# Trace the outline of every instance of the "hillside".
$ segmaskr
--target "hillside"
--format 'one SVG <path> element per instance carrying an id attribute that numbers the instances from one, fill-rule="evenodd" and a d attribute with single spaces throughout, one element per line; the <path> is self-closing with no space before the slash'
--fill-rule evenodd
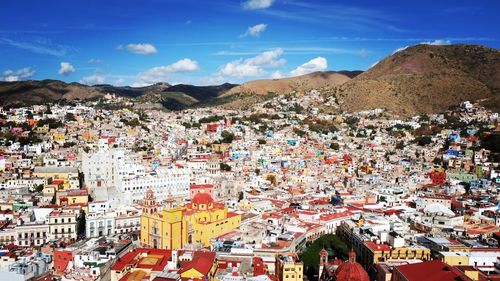
<path id="1" fill-rule="evenodd" d="M 279 95 L 294 93 L 301 95 L 313 89 L 322 90 L 325 95 L 334 94 L 339 103 L 341 111 L 358 111 L 376 108 L 384 108 L 393 113 L 402 116 L 408 116 L 416 114 L 441 112 L 465 100 L 479 101 L 488 108 L 498 112 L 500 108 L 500 50 L 477 45 L 416 45 L 392 54 L 365 72 L 357 71 L 317 72 L 295 77 L 251 81 L 238 85 L 228 83 L 216 86 L 170 85 L 165 82 L 139 88 L 104 85 L 87 86 L 77 83 L 70 83 L 54 80 L 7 82 L 0 82 L 0 105 L 27 105 L 64 100 L 89 99 L 109 92 L 122 96 L 132 98 L 137 101 L 159 103 L 169 109 L 176 110 L 188 107 L 209 106 L 224 106 L 228 108 L 247 108 Z"/>
<path id="2" fill-rule="evenodd" d="M 215 98 L 221 95 L 231 89 L 239 85 L 235 84 L 225 83 L 225 84 L 214 86 L 197 86 L 181 84 L 175 85 L 168 88 L 163 92 L 173 93 L 178 92 L 186 94 L 201 102 L 211 100 L 209 99 Z"/>
<path id="3" fill-rule="evenodd" d="M 286 94 L 294 92 L 300 93 L 304 93 L 314 89 L 320 89 L 326 87 L 331 87 L 338 86 L 348 81 L 353 77 L 357 76 L 362 71 L 356 71 L 350 72 L 346 71 L 340 72 L 328 71 L 330 72 L 316 72 L 295 77 L 276 79 L 269 79 L 250 81 L 233 88 L 220 97 L 226 97 L 237 94 L 248 94 L 265 95 L 273 93 L 274 94 Z"/>
<path id="4" fill-rule="evenodd" d="M 117 95 L 124 97 L 138 97 L 143 95 L 147 93 L 151 93 L 162 92 L 172 86 L 167 83 L 160 82 L 162 83 L 156 83 L 152 85 L 143 87 L 118 86 L 108 85 L 110 84 L 95 85 L 91 87 L 96 88 L 104 92 L 114 93 Z"/>
<path id="5" fill-rule="evenodd" d="M 500 89 L 500 51 L 495 49 L 476 45 L 449 45 L 445 46 L 425 45 L 416 45 L 398 52 L 384 59 L 370 69 L 342 85 L 337 94 L 343 108 L 348 111 L 357 111 L 375 108 L 385 108 L 393 113 L 404 116 L 422 113 L 433 113 L 442 111 L 465 100 L 493 99 L 498 96 Z M 495 106 L 494 110 L 500 110 Z"/>
<path id="6" fill-rule="evenodd" d="M 28 105 L 39 104 L 49 102 L 58 102 L 62 100 L 72 101 L 77 99 L 82 100 L 89 99 L 104 95 L 106 93 L 113 93 L 119 96 L 133 98 L 139 101 L 148 102 L 155 102 L 163 104 L 167 109 L 181 109 L 194 104 L 212 99 L 220 95 L 226 91 L 236 86 L 228 83 L 216 86 L 170 85 L 166 83 L 157 83 L 149 86 L 141 87 L 117 86 L 105 84 L 90 86 L 77 83 L 66 83 L 62 81 L 54 80 L 26 80 L 28 81 L 6 82 L 0 82 L 0 106 L 11 105 Z"/>
<path id="7" fill-rule="evenodd" d="M 87 99 L 102 95 L 102 90 L 77 83 L 67 83 L 56 80 L 43 80 L 39 81 L 31 80 L 27 81 L 7 82 L 0 82 L 0 105 L 28 105 L 39 104 L 47 102 L 53 102 L 63 100 Z"/>

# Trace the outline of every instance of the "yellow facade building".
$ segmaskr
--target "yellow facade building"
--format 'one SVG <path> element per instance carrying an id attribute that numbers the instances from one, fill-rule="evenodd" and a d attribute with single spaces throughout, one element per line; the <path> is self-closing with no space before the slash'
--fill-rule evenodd
<path id="1" fill-rule="evenodd" d="M 286 254 L 280 254 L 276 256 L 276 275 L 278 281 L 300 281 L 304 280 L 303 275 L 303 263 L 298 257 L 296 253 L 288 253 Z"/>
<path id="2" fill-rule="evenodd" d="M 215 202 L 210 194 L 201 191 L 193 197 L 191 202 L 181 207 L 173 206 L 173 199 L 167 199 L 164 207 L 160 211 L 160 207 L 156 202 L 153 191 L 149 188 L 143 203 L 143 213 L 141 216 L 141 243 L 146 246 L 163 249 L 181 249 L 187 244 L 199 244 L 204 247 L 208 247 L 211 243 L 211 239 L 232 231 L 240 226 L 241 220 L 241 215 L 228 211 L 228 209 L 224 204 Z"/>

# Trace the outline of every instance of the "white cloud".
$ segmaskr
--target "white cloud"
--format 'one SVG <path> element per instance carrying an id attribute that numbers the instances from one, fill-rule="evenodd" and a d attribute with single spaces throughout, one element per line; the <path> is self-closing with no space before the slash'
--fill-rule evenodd
<path id="1" fill-rule="evenodd" d="M 252 26 L 247 28 L 247 31 L 243 34 L 239 36 L 241 37 L 251 36 L 254 37 L 259 37 L 261 33 L 265 31 L 267 27 L 267 24 L 258 24 L 254 26 Z"/>
<path id="2" fill-rule="evenodd" d="M 318 71 L 322 71 L 326 70 L 328 66 L 327 61 L 324 57 L 317 57 L 303 64 L 290 72 L 291 76 L 296 76 L 310 73 Z"/>
<path id="3" fill-rule="evenodd" d="M 98 64 L 103 63 L 103 60 L 94 58 L 91 58 L 88 62 L 88 63 L 93 64 Z"/>
<path id="4" fill-rule="evenodd" d="M 264 52 L 254 57 L 243 60 L 241 59 L 232 61 L 222 66 L 219 70 L 216 75 L 222 77 L 236 77 L 240 78 L 247 77 L 258 76 L 262 75 L 266 73 L 265 68 L 282 66 L 286 63 L 286 59 L 278 58 L 283 54 L 283 50 L 279 48 Z"/>
<path id="5" fill-rule="evenodd" d="M 437 40 L 429 41 L 424 41 L 419 43 L 419 44 L 434 45 L 450 45 L 452 42 L 449 40 L 435 39 Z M 409 45 L 402 47 L 395 50 L 392 54 L 393 55 L 410 47 Z"/>
<path id="6" fill-rule="evenodd" d="M 102 84 L 104 83 L 105 79 L 103 76 L 95 75 L 90 75 L 92 76 L 87 76 L 82 78 L 80 81 L 80 83 L 89 85 Z"/>
<path id="7" fill-rule="evenodd" d="M 35 70 L 30 67 L 26 67 L 15 71 L 9 69 L 4 71 L 2 76 L 0 76 L 0 80 L 10 82 L 24 80 L 33 76 L 36 72 Z"/>
<path id="8" fill-rule="evenodd" d="M 410 46 L 406 46 L 399 48 L 392 52 L 394 53 L 390 54 L 393 55 L 408 48 Z"/>
<path id="9" fill-rule="evenodd" d="M 281 73 L 282 72 L 278 70 L 271 73 L 271 78 L 274 79 L 279 79 L 284 77 L 285 76 Z"/>
<path id="10" fill-rule="evenodd" d="M 60 68 L 58 72 L 61 75 L 68 75 L 75 72 L 75 68 L 68 62 L 61 62 L 60 64 Z"/>
<path id="11" fill-rule="evenodd" d="M 119 45 L 116 49 L 122 50 L 126 48 L 128 51 L 135 54 L 148 55 L 152 54 L 157 53 L 157 50 L 154 45 L 147 43 L 141 43 L 137 44 L 128 44 L 125 48 L 123 45 Z"/>
<path id="12" fill-rule="evenodd" d="M 434 45 L 450 45 L 452 41 L 448 40 L 436 39 L 438 40 L 431 41 L 421 42 L 421 44 Z"/>
<path id="13" fill-rule="evenodd" d="M 182 72 L 191 72 L 199 70 L 199 67 L 197 61 L 192 60 L 188 58 L 185 58 L 165 67 L 165 70 L 169 72 L 177 72 L 175 73 Z"/>
<path id="14" fill-rule="evenodd" d="M 248 0 L 242 4 L 243 8 L 248 10 L 263 9 L 271 7 L 274 1 L 275 0 Z"/>
<path id="15" fill-rule="evenodd" d="M 159 82 L 163 82 L 169 79 L 172 73 L 179 73 L 192 72 L 196 71 L 200 69 L 197 61 L 192 60 L 188 58 L 184 58 L 172 64 L 166 66 L 162 66 L 154 67 L 143 72 L 139 74 L 135 82 L 131 85 L 137 87 L 150 85 Z"/>

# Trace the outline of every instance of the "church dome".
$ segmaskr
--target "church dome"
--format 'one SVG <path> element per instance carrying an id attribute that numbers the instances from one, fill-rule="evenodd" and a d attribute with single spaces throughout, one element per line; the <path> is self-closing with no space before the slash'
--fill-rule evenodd
<path id="1" fill-rule="evenodd" d="M 370 279 L 367 273 L 364 269 L 360 264 L 356 262 L 356 254 L 352 250 L 349 254 L 349 261 L 342 264 L 335 270 L 334 275 L 334 280 L 339 281 L 369 281 Z"/>
<path id="2" fill-rule="evenodd" d="M 212 197 L 209 193 L 202 192 L 198 192 L 192 199 L 192 203 L 195 204 L 200 205 L 204 204 L 206 205 L 213 204 L 214 201 Z"/>

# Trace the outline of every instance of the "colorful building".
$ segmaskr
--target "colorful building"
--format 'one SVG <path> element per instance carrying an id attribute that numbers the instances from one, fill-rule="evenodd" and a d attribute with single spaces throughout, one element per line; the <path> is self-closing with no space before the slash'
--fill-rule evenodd
<path id="1" fill-rule="evenodd" d="M 111 281 L 126 280 L 150 280 L 145 276 L 157 275 L 163 271 L 167 266 L 168 262 L 172 260 L 172 252 L 169 250 L 151 249 L 137 248 L 119 258 L 115 264 L 111 266 Z"/>
<path id="2" fill-rule="evenodd" d="M 303 262 L 299 260 L 299 259 L 296 253 L 289 253 L 287 254 L 280 254 L 276 256 L 276 274 L 278 281 L 303 281 Z"/>
<path id="3" fill-rule="evenodd" d="M 213 198 L 208 193 L 201 191 L 193 197 L 191 203 L 185 205 L 181 207 L 174 207 L 174 203 L 173 199 L 168 199 L 161 212 L 159 206 L 156 202 L 153 191 L 148 189 L 145 200 L 143 202 L 143 213 L 141 217 L 141 243 L 154 248 L 169 249 L 180 249 L 186 244 L 200 244 L 204 247 L 208 247 L 211 243 L 211 239 L 227 233 L 239 227 L 241 222 L 241 215 L 228 211 L 228 209 L 223 203 L 214 202 Z"/>
<path id="4" fill-rule="evenodd" d="M 214 280 L 214 277 L 217 270 L 217 265 L 216 256 L 215 252 L 201 251 L 194 252 L 191 260 L 181 263 L 181 267 L 177 273 L 180 274 L 181 280 L 201 280 L 210 281 Z"/>

